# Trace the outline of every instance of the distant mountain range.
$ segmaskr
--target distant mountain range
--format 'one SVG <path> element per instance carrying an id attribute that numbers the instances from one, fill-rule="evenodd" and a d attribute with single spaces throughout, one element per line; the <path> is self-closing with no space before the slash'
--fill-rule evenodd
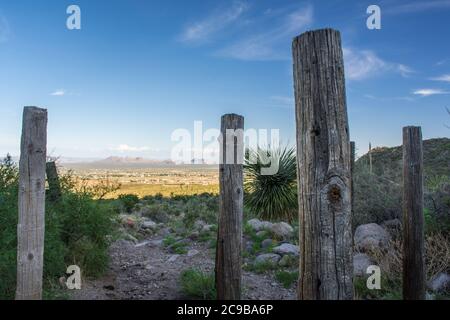
<path id="1" fill-rule="evenodd" d="M 111 156 L 104 159 L 97 160 L 77 161 L 65 161 L 65 159 L 60 160 L 61 165 L 66 166 L 73 167 L 106 168 L 127 168 L 125 167 L 134 168 L 157 167 L 169 167 L 177 165 L 173 161 L 169 160 L 162 160 L 148 159 L 140 157 L 127 157 Z"/>
<path id="2" fill-rule="evenodd" d="M 168 160 L 160 160 L 148 159 L 140 157 L 126 157 L 110 156 L 110 157 L 100 160 L 94 162 L 94 163 L 103 164 L 118 164 L 118 165 L 122 164 L 127 165 L 136 164 L 157 165 L 175 165 L 174 161 Z"/>

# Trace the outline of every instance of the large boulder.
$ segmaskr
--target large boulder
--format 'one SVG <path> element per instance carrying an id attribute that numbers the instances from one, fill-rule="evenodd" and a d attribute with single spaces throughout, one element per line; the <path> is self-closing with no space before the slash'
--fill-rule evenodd
<path id="1" fill-rule="evenodd" d="M 270 230 L 275 237 L 279 239 L 286 240 L 291 238 L 293 234 L 294 230 L 290 225 L 284 222 L 279 222 L 281 223 L 276 223 L 271 226 Z"/>
<path id="2" fill-rule="evenodd" d="M 440 293 L 441 292 L 446 292 L 450 291 L 450 275 L 446 273 L 440 273 L 428 282 L 428 287 L 431 291 Z"/>
<path id="3" fill-rule="evenodd" d="M 274 265 L 278 263 L 280 261 L 281 257 L 280 255 L 272 253 L 267 253 L 265 254 L 261 254 L 256 257 L 254 263 L 257 264 L 267 263 L 274 264 Z"/>
<path id="4" fill-rule="evenodd" d="M 282 256 L 287 255 L 291 255 L 298 256 L 299 254 L 299 247 L 295 245 L 287 243 L 284 243 L 279 246 L 273 248 L 273 252 Z"/>
<path id="5" fill-rule="evenodd" d="M 354 255 L 353 260 L 353 272 L 354 276 L 361 277 L 365 276 L 367 271 L 368 267 L 373 264 L 371 258 L 366 254 L 362 253 L 358 253 Z"/>
<path id="6" fill-rule="evenodd" d="M 247 222 L 248 225 L 256 232 L 262 231 L 265 230 L 270 229 L 272 225 L 273 224 L 267 221 L 262 221 L 258 219 L 255 218 L 248 221 Z"/>
<path id="7" fill-rule="evenodd" d="M 354 238 L 354 242 L 356 250 L 363 252 L 369 252 L 375 249 L 387 249 L 391 240 L 391 237 L 387 231 L 379 225 L 374 223 L 371 223 L 358 226 L 355 232 Z"/>

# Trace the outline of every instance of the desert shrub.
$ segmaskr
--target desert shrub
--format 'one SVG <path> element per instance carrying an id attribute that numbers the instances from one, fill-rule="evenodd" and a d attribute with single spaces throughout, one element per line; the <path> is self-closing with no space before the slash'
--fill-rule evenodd
<path id="1" fill-rule="evenodd" d="M 50 297 L 55 296 L 49 292 L 58 278 L 65 274 L 67 265 L 76 264 L 80 266 L 84 276 L 96 275 L 105 270 L 107 263 L 107 236 L 112 233 L 113 228 L 111 220 L 112 211 L 108 205 L 93 199 L 92 194 L 96 191 L 95 187 L 90 187 L 90 192 L 83 193 L 80 189 L 75 189 L 74 179 L 69 174 L 61 176 L 62 196 L 61 201 L 55 203 L 46 201 L 44 267 L 44 297 Z M 16 279 L 18 203 L 18 168 L 8 156 L 0 164 L 0 272 L 1 276 L 0 287 L 0 299 L 10 299 L 14 298 Z"/>
<path id="2" fill-rule="evenodd" d="M 187 228 L 191 228 L 197 220 L 202 220 L 209 224 L 216 224 L 218 215 L 218 199 L 216 203 L 217 196 L 212 198 L 207 194 L 197 196 L 193 196 L 185 203 L 184 210 L 185 214 L 183 220 Z"/>
<path id="3" fill-rule="evenodd" d="M 380 266 L 381 272 L 381 290 L 369 290 L 366 286 L 366 278 L 362 279 L 358 278 L 354 280 L 355 286 L 356 296 L 360 298 L 369 299 L 402 299 L 402 273 L 403 267 L 402 263 L 403 259 L 402 254 L 402 244 L 400 240 L 394 240 L 389 245 L 389 250 L 379 249 L 372 250 L 369 254 L 372 258 L 376 265 Z M 427 280 L 430 280 L 438 274 L 442 272 L 450 272 L 450 243 L 448 237 L 441 233 L 434 233 L 426 236 L 425 243 L 425 260 Z"/>
<path id="4" fill-rule="evenodd" d="M 289 288 L 296 282 L 299 276 L 299 275 L 298 271 L 291 272 L 287 271 L 284 271 L 280 270 L 282 271 L 278 271 L 275 273 L 275 277 L 279 283 L 280 282 L 283 286 L 283 287 L 288 289 Z"/>
<path id="5" fill-rule="evenodd" d="M 401 217 L 402 207 L 401 196 L 401 185 L 382 176 L 370 173 L 368 167 L 363 162 L 356 166 L 353 178 L 354 184 L 354 207 L 353 224 L 354 228 L 362 224 L 373 223 L 380 223 L 383 221 Z"/>
<path id="6" fill-rule="evenodd" d="M 137 195 L 131 194 L 123 194 L 125 195 L 120 195 L 118 198 L 122 204 L 124 211 L 131 213 L 136 204 L 139 202 L 139 198 Z"/>
<path id="7" fill-rule="evenodd" d="M 67 248 L 66 261 L 80 266 L 85 276 L 95 276 L 100 274 L 106 269 L 107 263 L 107 253 L 108 243 L 107 236 L 112 234 L 113 230 L 113 225 L 112 218 L 113 212 L 112 208 L 108 205 L 92 199 L 88 194 L 76 193 L 65 193 L 61 202 L 47 209 L 47 213 L 54 209 L 54 216 L 58 215 L 60 223 L 61 237 Z"/>
<path id="8" fill-rule="evenodd" d="M 278 268 L 278 264 L 275 262 L 269 260 L 265 260 L 267 261 L 255 262 L 244 265 L 243 269 L 247 271 L 250 271 L 258 274 L 262 274 L 271 271 L 275 270 Z"/>
<path id="9" fill-rule="evenodd" d="M 371 290 L 367 288 L 367 279 L 363 278 L 357 278 L 354 280 L 355 298 L 357 300 L 365 299 L 372 300 L 402 300 L 402 289 L 401 282 L 399 278 L 392 279 L 381 276 L 381 290 Z"/>
<path id="10" fill-rule="evenodd" d="M 285 147 L 284 149 L 268 150 L 246 150 L 244 169 L 245 176 L 244 185 L 245 192 L 244 201 L 245 205 L 251 213 L 265 220 L 277 220 L 292 221 L 296 215 L 298 205 L 297 202 L 297 179 L 295 149 Z M 273 162 L 278 163 L 278 169 L 276 173 L 272 174 L 264 174 L 263 169 L 268 168 Z"/>
<path id="11" fill-rule="evenodd" d="M 427 275 L 428 279 L 432 279 L 441 272 L 450 273 L 450 238 L 446 234 L 436 232 L 431 234 L 427 235 L 425 241 L 426 263 Z"/>
<path id="12" fill-rule="evenodd" d="M 424 196 L 425 204 L 425 213 L 426 233 L 444 233 L 450 235 L 450 176 L 440 175 L 442 176 L 435 176 L 427 178 L 426 180 Z"/>
<path id="13" fill-rule="evenodd" d="M 367 288 L 367 280 L 368 276 L 354 279 L 355 293 L 355 297 L 358 299 L 366 299 L 395 300 L 402 299 L 402 272 L 403 268 L 402 263 L 402 245 L 400 240 L 390 241 L 389 250 L 378 248 L 374 248 L 369 254 L 373 260 L 375 265 L 380 266 L 381 276 L 381 290 L 371 290 Z"/>
<path id="14" fill-rule="evenodd" d="M 182 216 L 181 222 L 179 226 L 186 230 L 191 229 L 197 220 L 202 220 L 209 224 L 217 224 L 218 209 L 218 195 L 207 193 L 202 194 L 186 195 L 174 195 L 170 197 L 147 196 L 142 199 L 144 206 L 141 211 L 142 215 L 152 219 L 158 222 L 166 222 L 173 219 L 171 218 Z"/>
<path id="15" fill-rule="evenodd" d="M 171 235 L 167 235 L 163 240 L 163 245 L 174 253 L 179 254 L 186 254 L 188 251 L 187 246 L 188 244 L 181 238 L 176 238 Z"/>
<path id="16" fill-rule="evenodd" d="M 199 270 L 193 269 L 187 269 L 182 272 L 180 278 L 181 285 L 182 291 L 187 297 L 195 299 L 213 300 L 216 299 L 215 279 L 213 273 L 205 273 Z"/>

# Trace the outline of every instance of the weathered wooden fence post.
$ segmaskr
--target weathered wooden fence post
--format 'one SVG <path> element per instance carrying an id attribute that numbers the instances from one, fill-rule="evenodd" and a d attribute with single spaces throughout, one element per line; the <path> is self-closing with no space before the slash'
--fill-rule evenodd
<path id="1" fill-rule="evenodd" d="M 354 141 L 351 141 L 350 143 L 350 147 L 351 175 L 351 204 L 352 220 L 353 222 L 354 212 L 354 173 L 355 165 L 356 149 L 356 145 Z"/>
<path id="2" fill-rule="evenodd" d="M 244 152 L 243 139 L 244 117 L 234 114 L 225 114 L 221 120 L 220 157 L 219 175 L 220 185 L 219 215 L 216 253 L 216 265 L 215 267 L 216 277 L 217 300 L 237 300 L 241 299 L 241 270 L 242 264 L 241 260 L 242 240 L 243 200 L 243 164 Z"/>
<path id="3" fill-rule="evenodd" d="M 17 232 L 18 241 L 17 262 L 17 277 L 16 300 L 37 300 L 42 298 L 42 286 L 43 264 L 45 217 L 45 181 L 47 126 L 47 110 L 34 107 L 24 107 L 21 143 L 21 150 L 19 166 L 19 196 L 18 204 L 19 216 Z"/>
<path id="4" fill-rule="evenodd" d="M 343 55 L 339 31 L 328 29 L 306 32 L 293 40 L 294 82 L 296 106 L 298 179 L 299 183 L 299 216 L 300 270 L 298 294 L 300 299 L 353 299 L 353 283 L 351 209 L 351 160 L 345 86 Z"/>
<path id="5" fill-rule="evenodd" d="M 47 179 L 49 186 L 49 200 L 53 202 L 56 202 L 60 200 L 61 196 L 61 189 L 58 174 L 56 165 L 55 161 L 50 161 L 46 163 L 46 171 Z"/>
<path id="6" fill-rule="evenodd" d="M 403 296 L 405 300 L 421 300 L 425 299 L 425 281 L 424 240 L 423 194 L 423 164 L 422 135 L 420 127 L 404 127 L 403 130 Z"/>

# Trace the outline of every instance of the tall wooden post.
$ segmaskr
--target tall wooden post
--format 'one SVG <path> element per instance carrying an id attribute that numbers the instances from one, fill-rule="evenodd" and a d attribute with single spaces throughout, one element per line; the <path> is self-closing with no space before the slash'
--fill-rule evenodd
<path id="1" fill-rule="evenodd" d="M 53 202 L 56 202 L 60 200 L 61 196 L 61 189 L 57 170 L 55 161 L 50 161 L 46 163 L 46 171 L 47 179 L 49 186 L 49 200 Z"/>
<path id="2" fill-rule="evenodd" d="M 421 300 L 425 299 L 425 273 L 424 250 L 424 227 L 423 204 L 423 163 L 422 136 L 420 127 L 404 127 L 403 130 L 403 296 L 405 300 Z"/>
<path id="3" fill-rule="evenodd" d="M 299 185 L 299 209 L 300 275 L 298 293 L 300 299 L 325 299 L 336 300 L 353 298 L 352 230 L 351 225 L 351 159 L 345 87 L 343 56 L 340 32 L 330 29 L 306 32 L 293 40 L 294 82 L 296 104 L 298 177 Z"/>
<path id="4" fill-rule="evenodd" d="M 354 141 L 351 141 L 350 144 L 350 152 L 351 172 L 351 196 L 352 220 L 353 222 L 354 210 L 354 173 L 355 165 L 356 149 L 356 145 Z"/>
<path id="5" fill-rule="evenodd" d="M 242 246 L 243 195 L 243 164 L 244 152 L 243 139 L 244 117 L 233 114 L 227 114 L 222 117 L 221 122 L 220 157 L 219 177 L 220 185 L 219 216 L 216 255 L 216 266 L 215 266 L 216 278 L 217 300 L 237 300 L 241 299 L 241 274 L 242 260 L 241 256 Z"/>
<path id="6" fill-rule="evenodd" d="M 46 158 L 47 124 L 47 110 L 34 107 L 24 107 L 21 143 L 21 150 L 19 166 L 19 198 L 18 202 L 19 216 L 17 232 L 18 240 L 17 263 L 17 277 L 16 300 L 38 300 L 42 298 L 42 287 L 45 217 L 45 180 Z"/>

